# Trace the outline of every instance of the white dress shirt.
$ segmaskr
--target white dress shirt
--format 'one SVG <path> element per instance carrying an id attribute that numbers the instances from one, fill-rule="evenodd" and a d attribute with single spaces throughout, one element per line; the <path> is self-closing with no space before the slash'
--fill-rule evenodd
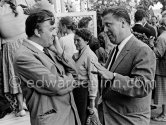
<path id="1" fill-rule="evenodd" d="M 44 47 L 30 40 L 27 40 L 27 41 L 38 49 L 43 52 L 45 51 L 43 51 Z"/>
<path id="2" fill-rule="evenodd" d="M 122 50 L 126 44 L 133 35 L 132 33 L 131 35 L 126 38 L 119 44 L 118 48 L 119 50 L 116 56 L 116 59 L 114 60 L 116 60 Z"/>

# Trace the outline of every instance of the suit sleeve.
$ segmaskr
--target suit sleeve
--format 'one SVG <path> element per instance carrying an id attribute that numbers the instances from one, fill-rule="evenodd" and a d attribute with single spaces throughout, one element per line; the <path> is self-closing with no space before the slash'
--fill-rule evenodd
<path id="1" fill-rule="evenodd" d="M 152 90 L 154 85 L 153 85 L 155 73 L 156 64 L 156 60 L 155 55 L 152 50 L 149 49 L 151 48 L 143 47 L 139 51 L 135 57 L 133 61 L 133 67 L 131 70 L 130 76 L 124 76 L 120 74 L 116 74 L 115 79 L 114 77 L 113 83 L 111 87 L 111 90 L 113 90 L 122 94 L 125 95 L 132 97 L 144 97 L 148 95 Z"/>
<path id="2" fill-rule="evenodd" d="M 20 78 L 25 81 L 23 82 L 26 83 L 26 86 L 35 90 L 40 93 L 48 95 L 54 95 L 58 94 L 61 95 L 66 94 L 71 91 L 71 85 L 73 81 L 73 78 L 70 76 L 59 76 L 56 72 L 52 72 L 39 61 L 34 55 L 25 54 L 23 55 L 18 57 L 16 61 L 14 61 L 14 63 L 15 69 Z M 23 78 L 25 79 L 22 79 Z"/>

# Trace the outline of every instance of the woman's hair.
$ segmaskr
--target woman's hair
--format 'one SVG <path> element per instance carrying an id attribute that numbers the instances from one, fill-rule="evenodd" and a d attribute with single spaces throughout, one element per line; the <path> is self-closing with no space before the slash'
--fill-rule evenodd
<path id="1" fill-rule="evenodd" d="M 90 17 L 83 17 L 78 23 L 78 28 L 88 28 L 88 26 L 89 22 L 93 19 Z"/>
<path id="2" fill-rule="evenodd" d="M 76 35 L 82 38 L 83 40 L 88 42 L 88 45 L 91 40 L 93 36 L 92 34 L 88 29 L 84 28 L 79 28 L 75 30 L 75 35 Z"/>
<path id="3" fill-rule="evenodd" d="M 16 3 L 16 0 L 6 0 L 5 2 L 10 5 L 10 7 L 15 15 L 16 17 L 18 15 Z"/>
<path id="4" fill-rule="evenodd" d="M 74 30 L 78 27 L 77 26 L 73 20 L 72 18 L 67 16 L 68 17 L 62 17 L 59 22 L 59 25 L 64 26 L 64 24 L 67 28 L 68 29 Z"/>

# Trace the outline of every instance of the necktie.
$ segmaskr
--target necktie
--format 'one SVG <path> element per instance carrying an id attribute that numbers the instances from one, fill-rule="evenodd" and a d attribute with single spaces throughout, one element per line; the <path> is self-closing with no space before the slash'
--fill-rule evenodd
<path id="1" fill-rule="evenodd" d="M 115 49 L 115 50 L 112 60 L 109 70 L 110 70 L 115 61 L 118 51 L 119 51 L 118 46 L 118 44 Z"/>
<path id="2" fill-rule="evenodd" d="M 46 55 L 53 61 L 53 60 L 48 51 L 45 47 L 43 50 Z"/>

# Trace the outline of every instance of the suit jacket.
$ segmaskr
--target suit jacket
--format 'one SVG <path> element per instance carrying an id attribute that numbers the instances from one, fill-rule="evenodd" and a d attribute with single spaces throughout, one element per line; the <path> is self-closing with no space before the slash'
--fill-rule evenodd
<path id="1" fill-rule="evenodd" d="M 49 52 L 51 56 L 52 59 L 51 59 L 41 51 L 29 43 L 25 40 L 24 41 L 22 46 L 16 53 L 14 63 L 15 68 L 17 75 L 22 84 L 21 85 L 23 92 L 24 96 L 25 96 L 28 109 L 30 112 L 31 125 L 51 125 L 55 124 L 60 125 L 76 125 L 74 124 L 80 125 L 80 122 L 75 104 L 73 97 L 72 92 L 67 92 L 69 93 L 61 95 L 57 92 L 60 92 L 60 86 L 58 86 L 57 82 L 62 82 L 62 85 L 69 81 L 70 79 L 68 75 L 71 73 L 73 74 L 76 73 L 74 61 L 69 59 L 63 55 L 63 57 L 59 57 L 55 55 L 50 50 Z"/>
<path id="2" fill-rule="evenodd" d="M 142 26 L 141 24 L 135 24 L 132 28 L 133 31 L 136 32 L 143 34 L 143 33 L 149 38 L 151 36 L 153 36 L 150 29 L 147 28 Z"/>
<path id="3" fill-rule="evenodd" d="M 108 86 L 104 85 L 106 87 L 103 92 L 102 94 L 103 102 L 103 107 L 104 119 L 105 125 L 148 125 L 150 121 L 150 112 L 151 96 L 151 92 L 153 88 L 153 82 L 155 75 L 155 70 L 156 62 L 155 55 L 151 49 L 144 43 L 140 41 L 136 38 L 133 36 L 127 43 L 122 50 L 112 66 L 110 70 L 112 72 L 117 73 L 113 81 L 110 81 L 111 85 L 112 86 Z M 110 62 L 112 53 L 110 56 L 105 66 L 107 68 Z"/>
<path id="4" fill-rule="evenodd" d="M 157 75 L 166 76 L 166 31 L 164 31 L 158 38 L 156 42 L 156 46 L 154 47 L 154 51 L 156 55 L 157 59 L 156 72 Z"/>

